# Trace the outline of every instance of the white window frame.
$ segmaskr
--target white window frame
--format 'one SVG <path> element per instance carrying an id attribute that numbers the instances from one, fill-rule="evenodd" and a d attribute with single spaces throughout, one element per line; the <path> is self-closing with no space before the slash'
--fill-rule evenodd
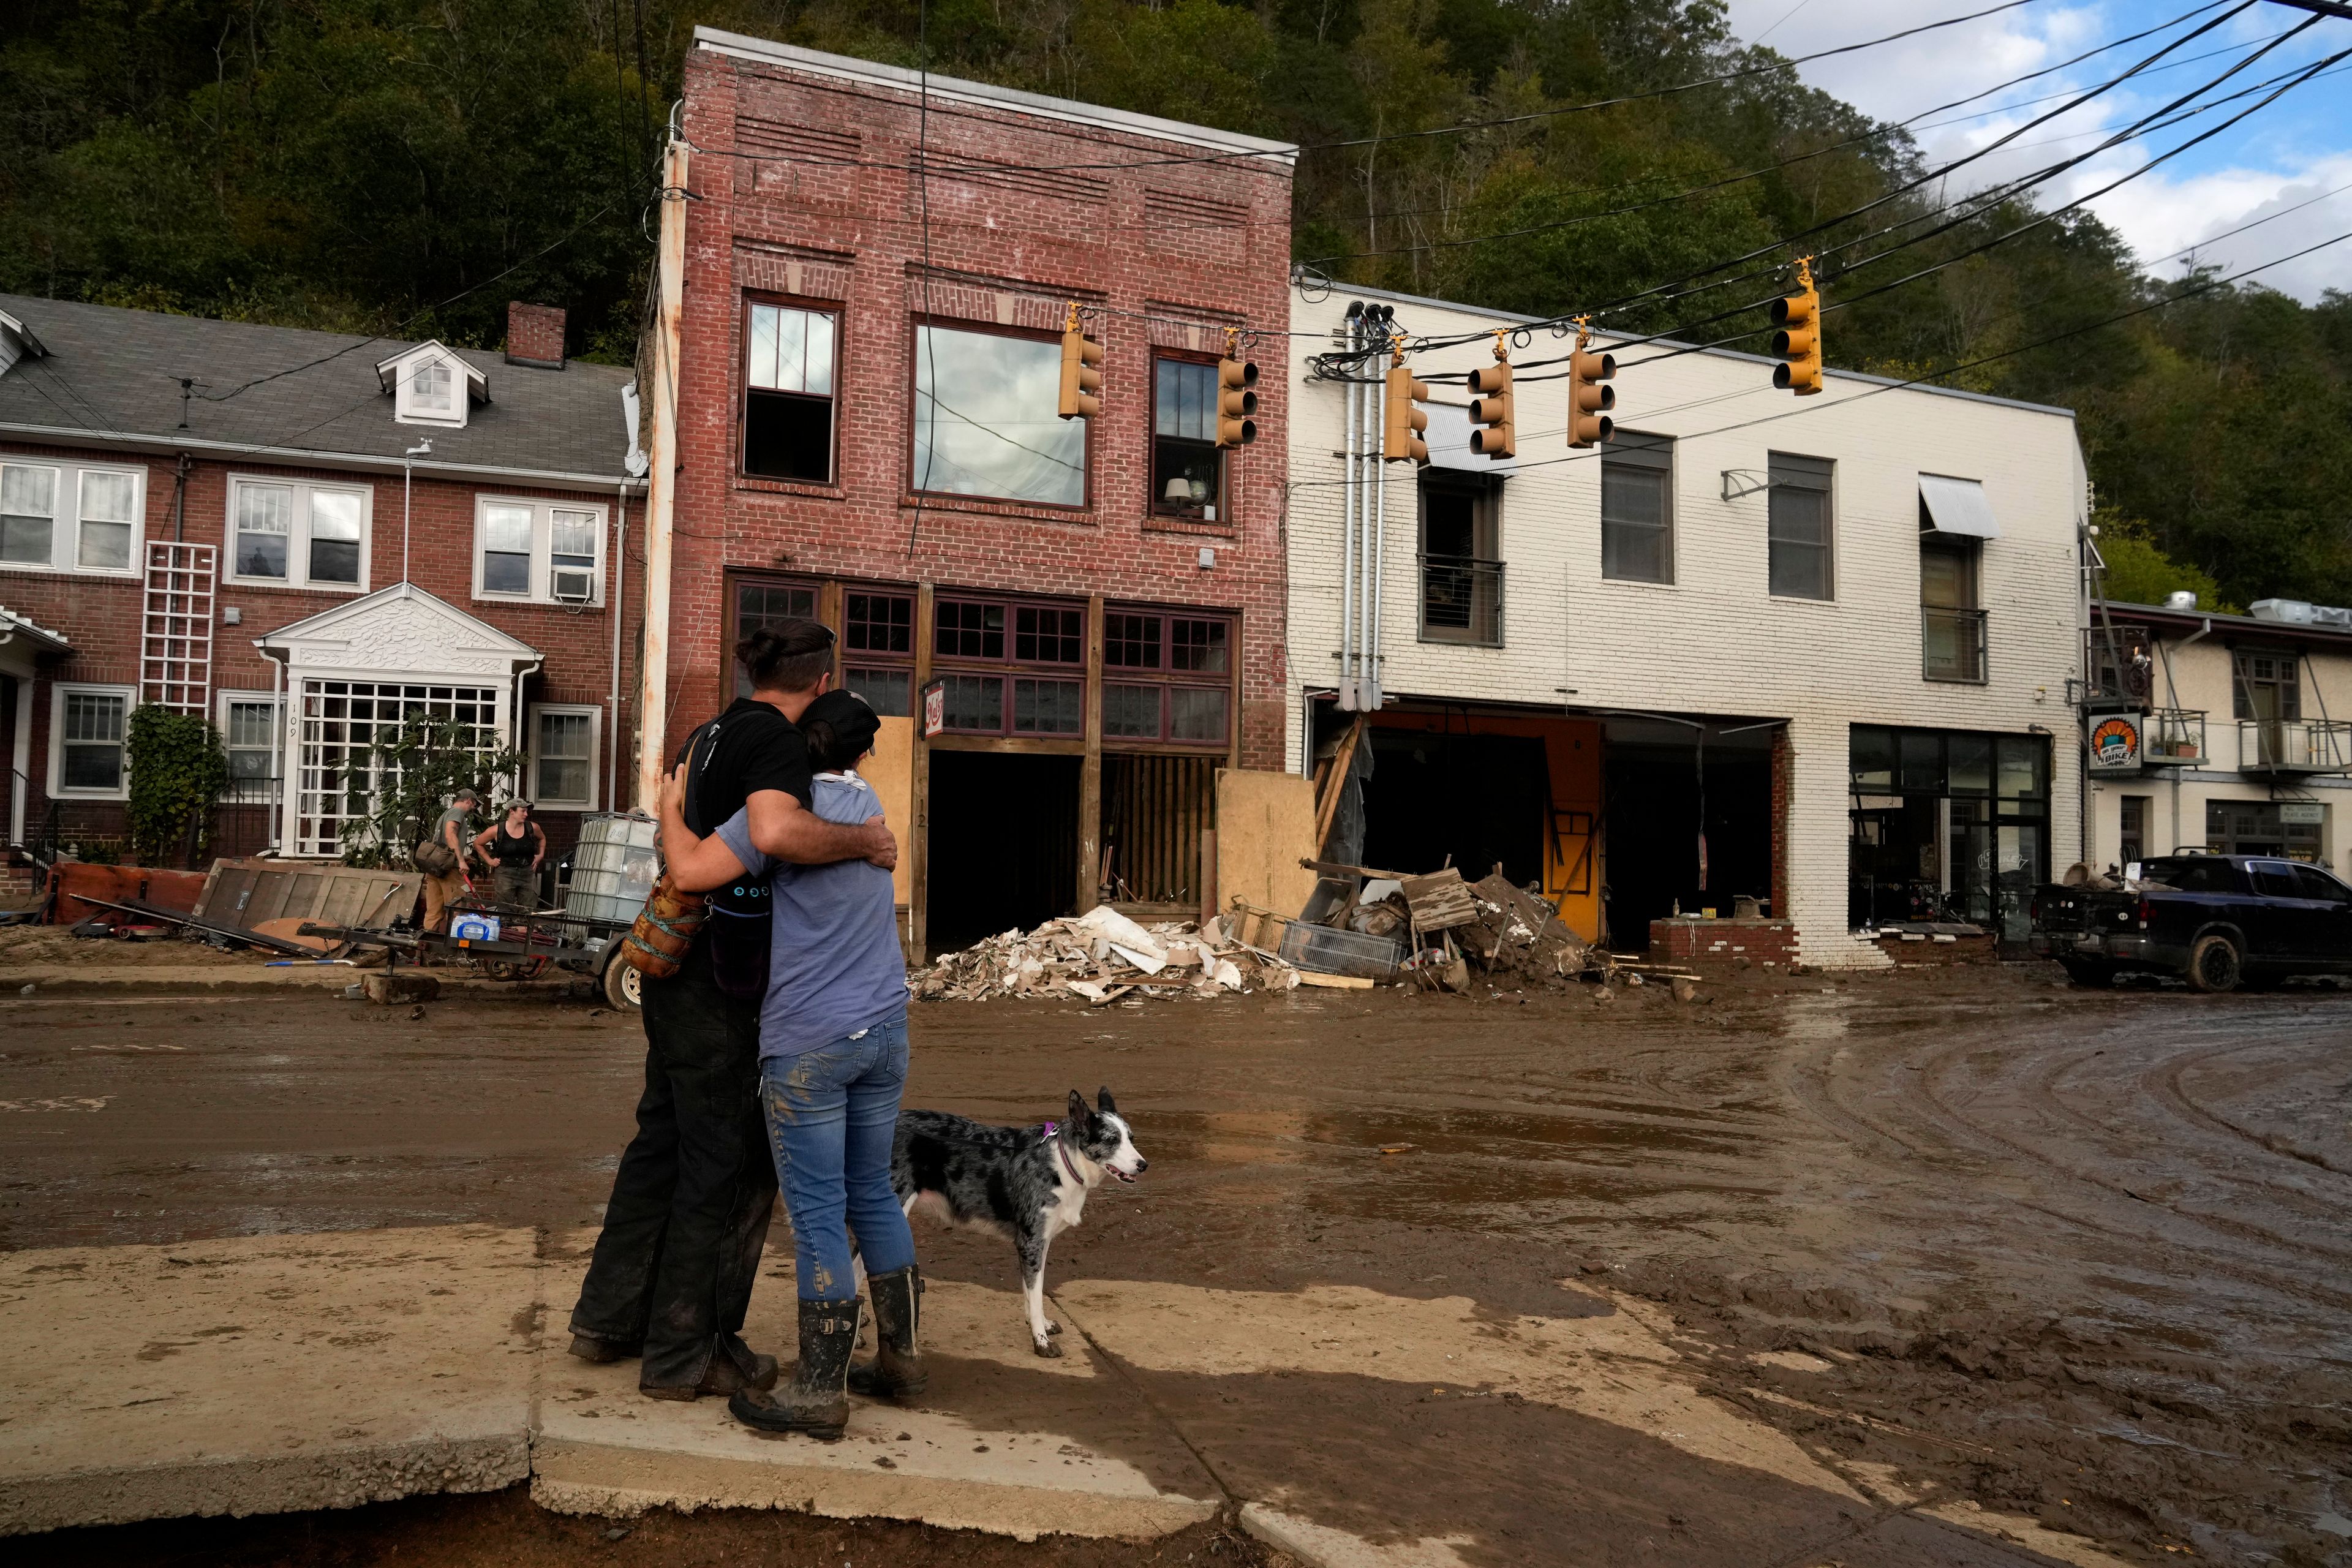
<path id="1" fill-rule="evenodd" d="M 395 420 L 399 423 L 462 428 L 467 422 L 471 389 L 467 372 L 469 367 L 450 351 L 436 346 L 401 360 L 396 366 L 395 396 Z M 414 385 L 418 370 L 429 365 L 438 365 L 447 374 L 449 406 L 444 408 L 426 407 L 418 403 Z"/>
<path id="2" fill-rule="evenodd" d="M 47 774 L 47 793 L 52 799 L 91 801 L 127 801 L 130 773 L 128 752 L 128 722 L 139 701 L 136 687 L 97 683 L 59 683 L 52 687 L 50 696 L 50 733 Z M 123 764 L 119 786 L 111 791 L 64 786 L 65 721 L 69 696 L 111 696 L 122 700 L 124 723 Z"/>
<path id="3" fill-rule="evenodd" d="M 369 593 L 372 577 L 373 485 L 363 482 L 329 482 L 262 474 L 230 474 L 227 487 L 220 572 L 224 584 L 357 596 Z M 283 578 L 241 574 L 236 569 L 238 519 L 241 495 L 251 486 L 278 486 L 297 492 L 288 537 L 288 573 Z M 359 574 L 356 584 L 310 581 L 311 497 L 320 491 L 353 494 L 360 500 Z"/>
<path id="4" fill-rule="evenodd" d="M 477 493 L 472 556 L 472 594 L 476 600 L 492 603 L 551 605 L 570 608 L 603 608 L 605 601 L 610 509 L 603 503 L 554 500 L 540 497 Z M 522 593 L 491 592 L 485 587 L 486 530 L 488 510 L 494 506 L 529 507 L 532 514 L 529 592 Z M 593 515 L 596 523 L 593 595 L 583 601 L 556 599 L 552 595 L 551 543 L 553 514 L 561 510 Z"/>
<path id="5" fill-rule="evenodd" d="M 538 807 L 550 810 L 595 812 L 601 809 L 601 723 L 603 710 L 595 704 L 531 703 L 527 710 L 527 731 L 530 757 L 527 796 Z M 541 715 L 586 716 L 590 723 L 587 758 L 588 795 L 584 800 L 562 800 L 547 796 L 541 781 L 540 748 L 540 722 Z"/>
<path id="6" fill-rule="evenodd" d="M 272 777 L 283 782 L 286 768 L 287 737 L 285 721 L 285 702 L 284 694 L 266 689 L 222 689 L 216 693 L 215 721 L 220 732 L 225 752 L 257 749 L 234 745 L 229 714 L 233 706 L 246 705 L 268 706 L 272 711 Z"/>
<path id="7" fill-rule="evenodd" d="M 0 571 L 49 573 L 135 581 L 142 573 L 147 500 L 147 468 L 142 465 L 95 464 L 22 459 L 0 453 L 0 467 L 46 469 L 53 478 L 50 550 L 47 562 L 0 561 Z M 86 476 L 92 474 L 123 475 L 131 479 L 133 486 L 130 539 L 126 564 L 120 568 L 82 566 L 79 563 L 79 544 L 85 512 Z"/>

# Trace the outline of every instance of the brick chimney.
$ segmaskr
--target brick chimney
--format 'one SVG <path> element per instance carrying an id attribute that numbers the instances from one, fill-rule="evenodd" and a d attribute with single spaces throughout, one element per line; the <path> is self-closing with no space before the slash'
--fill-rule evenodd
<path id="1" fill-rule="evenodd" d="M 562 308 L 532 304 L 518 300 L 509 303 L 505 357 L 507 363 L 533 367 L 559 369 L 563 368 L 566 313 Z"/>

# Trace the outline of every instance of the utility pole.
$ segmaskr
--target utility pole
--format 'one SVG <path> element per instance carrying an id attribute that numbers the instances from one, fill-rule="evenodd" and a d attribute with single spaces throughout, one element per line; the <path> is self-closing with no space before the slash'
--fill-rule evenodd
<path id="1" fill-rule="evenodd" d="M 647 409 L 651 418 L 650 467 L 646 520 L 642 667 L 638 697 L 638 752 L 635 807 L 650 814 L 657 808 L 664 773 L 673 539 L 678 458 L 679 352 L 687 216 L 688 148 L 673 135 L 665 153 L 661 221 L 657 256 L 657 316 L 655 325 Z"/>

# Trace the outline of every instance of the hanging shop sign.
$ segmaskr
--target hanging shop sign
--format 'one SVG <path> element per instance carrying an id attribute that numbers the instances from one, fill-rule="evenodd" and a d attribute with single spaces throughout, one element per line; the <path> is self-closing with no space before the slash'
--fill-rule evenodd
<path id="1" fill-rule="evenodd" d="M 2141 765 L 2142 733 L 2139 714 L 2095 714 L 2086 721 L 2088 764 L 2092 771 L 2101 773 L 2137 771 Z"/>

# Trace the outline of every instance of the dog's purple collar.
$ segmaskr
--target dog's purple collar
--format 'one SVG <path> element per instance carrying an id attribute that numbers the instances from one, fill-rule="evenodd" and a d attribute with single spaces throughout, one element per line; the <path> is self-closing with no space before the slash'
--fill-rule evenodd
<path id="1" fill-rule="evenodd" d="M 1043 1140 L 1052 1142 L 1063 1166 L 1068 1173 L 1072 1180 L 1083 1187 L 1086 1184 L 1069 1158 L 1066 1150 L 1058 1140 L 1058 1124 L 1052 1121 L 1044 1122 L 1041 1135 Z"/>

